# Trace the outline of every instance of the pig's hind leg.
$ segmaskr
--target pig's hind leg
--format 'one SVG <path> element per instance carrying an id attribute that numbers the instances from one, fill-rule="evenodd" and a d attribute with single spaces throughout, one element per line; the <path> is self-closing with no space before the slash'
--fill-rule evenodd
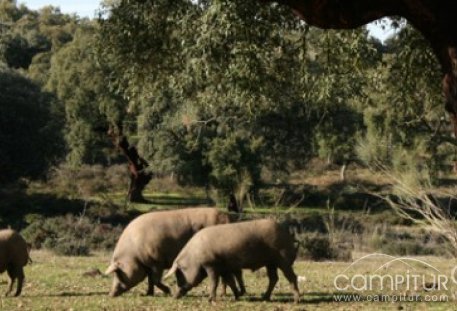
<path id="1" fill-rule="evenodd" d="M 234 274 L 230 273 L 225 273 L 222 275 L 223 285 L 223 286 L 228 285 L 231 289 L 234 295 L 235 299 L 236 301 L 240 295 L 240 293 L 237 288 L 234 276 Z"/>
<path id="2" fill-rule="evenodd" d="M 147 277 L 148 277 L 148 286 L 147 295 L 153 296 L 154 294 L 154 286 L 156 286 L 162 291 L 166 294 L 170 294 L 171 292 L 168 286 L 164 285 L 161 281 L 162 276 L 163 272 L 163 269 L 157 268 L 152 268 L 150 269 L 149 269 Z"/>
<path id="3" fill-rule="evenodd" d="M 21 293 L 24 279 L 24 275 L 23 268 L 21 267 L 17 267 L 13 265 L 11 265 L 7 267 L 8 281 L 8 285 L 7 290 L 5 294 L 7 297 L 11 292 L 15 281 L 17 278 L 17 288 L 15 294 L 15 296 L 19 296 Z"/>

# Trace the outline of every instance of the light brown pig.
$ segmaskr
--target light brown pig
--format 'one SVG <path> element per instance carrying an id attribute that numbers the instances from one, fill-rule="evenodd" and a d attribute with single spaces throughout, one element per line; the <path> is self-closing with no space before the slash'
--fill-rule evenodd
<path id="1" fill-rule="evenodd" d="M 278 267 L 290 283 L 293 289 L 295 302 L 299 302 L 299 293 L 297 283 L 297 278 L 292 268 L 297 252 L 297 248 L 294 243 L 294 237 L 289 233 L 288 229 L 269 219 L 263 219 L 238 223 L 228 224 L 206 228 L 197 233 L 186 245 L 175 259 L 172 267 L 165 278 L 175 273 L 178 281 L 178 290 L 175 295 L 176 299 L 183 296 L 193 287 L 197 286 L 207 275 L 210 279 L 210 301 L 215 299 L 219 277 L 223 278 L 231 288 L 236 298 L 238 297 L 237 289 L 234 282 L 233 275 L 242 269 L 256 270 L 262 267 L 266 267 L 268 272 L 269 284 L 266 292 L 263 296 L 264 299 L 270 299 L 271 293 L 278 279 L 277 271 Z"/>
<path id="2" fill-rule="evenodd" d="M 17 278 L 17 288 L 14 296 L 18 296 L 21 294 L 24 278 L 24 274 L 23 267 L 27 264 L 29 260 L 28 247 L 26 241 L 16 231 L 9 229 L 0 230 L 0 273 L 6 271 L 9 277 L 6 295 L 10 294 L 12 290 L 14 282 Z"/>
<path id="3" fill-rule="evenodd" d="M 170 293 L 169 288 L 161 282 L 163 270 L 169 268 L 177 255 L 191 237 L 198 231 L 205 227 L 228 223 L 229 219 L 228 215 L 213 208 L 201 208 L 189 208 L 177 210 L 151 212 L 140 216 L 135 219 L 125 228 L 118 241 L 114 251 L 110 265 L 104 274 L 115 273 L 110 296 L 117 296 L 135 286 L 148 276 L 148 286 L 147 295 L 154 295 L 154 285 L 166 293 Z"/>

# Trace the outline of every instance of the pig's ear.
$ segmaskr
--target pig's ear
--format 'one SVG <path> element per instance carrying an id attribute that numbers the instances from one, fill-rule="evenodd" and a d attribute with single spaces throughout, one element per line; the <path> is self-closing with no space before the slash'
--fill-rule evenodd
<path id="1" fill-rule="evenodd" d="M 105 272 L 105 275 L 108 275 L 118 270 L 119 268 L 120 270 L 120 266 L 121 266 L 119 262 L 112 262 Z"/>

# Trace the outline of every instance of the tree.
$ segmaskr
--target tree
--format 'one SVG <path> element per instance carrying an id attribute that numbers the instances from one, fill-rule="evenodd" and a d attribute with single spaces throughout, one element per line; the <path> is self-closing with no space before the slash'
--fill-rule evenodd
<path id="1" fill-rule="evenodd" d="M 112 156 L 109 151 L 107 135 L 108 123 L 102 107 L 110 107 L 115 105 L 115 100 L 107 90 L 102 70 L 98 64 L 94 47 L 96 28 L 90 24 L 85 24 L 80 27 L 73 40 L 53 54 L 46 89 L 55 94 L 59 99 L 65 112 L 65 136 L 68 147 L 67 161 L 74 166 L 99 163 L 104 164 L 109 163 Z M 105 128 L 105 132 L 99 133 L 98 128 Z"/>
<path id="2" fill-rule="evenodd" d="M 343 149 L 337 146 L 338 142 L 346 141 L 348 159 L 353 152 L 351 137 L 361 125 L 361 113 L 353 112 L 353 101 L 363 96 L 364 83 L 361 68 L 373 66 L 378 53 L 373 42 L 368 42 L 366 31 L 354 31 L 343 34 L 331 33 L 322 44 L 323 32 L 309 28 L 298 20 L 291 21 L 290 12 L 276 5 L 266 6 L 253 2 L 219 1 L 185 2 L 150 2 L 120 1 L 101 22 L 100 48 L 103 59 L 112 61 L 112 86 L 129 101 L 129 120 L 135 120 L 130 135 L 138 139 L 139 152 L 160 172 L 175 173 L 180 182 L 204 185 L 210 183 L 226 195 L 234 192 L 245 179 L 253 190 L 260 185 L 260 171 L 266 167 L 276 172 L 285 171 L 298 166 L 303 166 L 310 157 L 316 154 L 316 127 L 320 129 L 321 151 L 325 149 L 335 161 Z M 332 125 L 341 124 L 349 114 L 355 120 L 343 135 L 335 130 L 331 136 L 325 133 Z M 345 40 L 354 40 L 350 47 L 344 47 Z"/>
<path id="3" fill-rule="evenodd" d="M 451 119 L 454 125 L 455 136 L 457 136 L 457 34 L 455 30 L 457 25 L 457 14 L 454 3 L 430 0 L 405 0 L 395 1 L 377 0 L 373 1 L 355 0 L 350 0 L 341 5 L 339 1 L 331 0 L 300 0 L 280 0 L 276 2 L 288 5 L 302 18 L 309 24 L 323 28 L 346 29 L 356 28 L 382 17 L 395 16 L 400 16 L 406 19 L 425 37 L 439 61 L 444 76 L 443 81 L 443 89 L 446 99 L 445 109 L 451 114 Z"/>
<path id="4" fill-rule="evenodd" d="M 0 168 L 2 172 L 0 179 L 1 183 L 14 181 L 21 177 L 40 177 L 44 175 L 51 164 L 55 163 L 61 157 L 64 150 L 61 131 L 62 125 L 62 116 L 56 104 L 56 100 L 52 94 L 41 91 L 39 87 L 27 78 L 8 69 L 0 69 L 0 76 L 0 119 Z"/>
<path id="5" fill-rule="evenodd" d="M 406 25 L 397 36 L 387 41 L 383 53 L 383 64 L 370 73 L 372 84 L 368 86 L 368 96 L 367 106 L 363 113 L 367 131 L 359 141 L 359 156 L 371 165 L 381 165 L 403 170 L 407 167 L 414 170 L 426 169 L 435 176 L 443 162 L 450 159 L 454 152 L 450 147 L 455 146 L 455 140 L 450 135 L 449 130 L 444 121 L 445 112 L 438 108 L 441 95 L 439 80 L 439 63 L 424 38 L 410 26 Z"/>
<path id="6" fill-rule="evenodd" d="M 49 78 L 46 86 L 48 90 L 54 92 L 60 100 L 65 110 L 65 137 L 68 147 L 67 162 L 74 166 L 99 163 L 109 164 L 118 157 L 111 151 L 113 144 L 126 158 L 128 162 L 130 178 L 130 184 L 127 197 L 130 202 L 145 202 L 142 192 L 152 176 L 148 168 L 148 164 L 138 153 L 136 148 L 130 144 L 123 132 L 123 128 L 118 125 L 121 119 L 126 119 L 121 114 L 124 101 L 119 97 L 110 92 L 105 77 L 107 70 L 98 60 L 95 47 L 97 27 L 89 23 L 81 24 L 72 41 L 61 48 L 52 57 Z M 108 136 L 112 140 L 109 144 Z"/>
<path id="7" fill-rule="evenodd" d="M 29 70 L 31 77 L 44 84 L 46 75 L 49 68 L 50 55 L 66 43 L 72 40 L 73 34 L 77 26 L 76 18 L 62 13 L 57 9 L 51 6 L 45 7 L 39 11 L 34 11 L 28 10 L 25 6 L 17 7 L 15 2 L 3 1 L 3 6 L 0 6 L 0 15 L 3 15 L 3 21 L 7 21 L 0 30 L 0 50 L 1 56 L 5 63 L 11 68 L 19 68 Z M 33 68 L 35 64 L 40 64 L 38 69 Z M 42 57 L 43 54 L 49 57 Z"/>
<path id="8" fill-rule="evenodd" d="M 233 192 L 235 180 L 227 182 L 227 175 L 239 181 L 241 175 L 246 174 L 257 185 L 259 180 L 261 161 L 251 161 L 254 166 L 246 170 L 245 163 L 232 161 L 245 161 L 247 156 L 231 157 L 234 173 L 226 174 L 216 169 L 225 163 L 233 146 L 244 146 L 243 150 L 256 153 L 255 158 L 284 160 L 262 144 L 262 133 L 274 134 L 274 124 L 264 122 L 269 118 L 279 117 L 283 112 L 279 108 L 272 112 L 277 103 L 285 110 L 290 102 L 301 102 L 300 93 L 294 84 L 288 83 L 284 77 L 293 75 L 293 68 L 298 62 L 299 49 L 295 41 L 300 42 L 299 23 L 284 24 L 286 20 L 277 7 L 266 8 L 259 14 L 255 13 L 261 5 L 254 3 L 214 1 L 190 5 L 186 2 L 164 3 L 139 3 L 123 2 L 112 10 L 108 21 L 103 21 L 101 42 L 117 65 L 117 85 L 123 89 L 124 96 L 130 100 L 130 111 L 138 116 L 138 131 L 140 151 L 148 158 L 153 158 L 155 163 L 162 163 L 163 170 L 178 173 L 179 180 L 203 183 L 211 182 L 226 193 Z M 280 24 L 288 27 L 292 38 L 282 38 Z M 245 32 L 244 24 L 253 25 L 252 31 Z M 162 155 L 169 154 L 174 150 L 174 157 L 165 159 Z M 275 27 L 270 27 L 270 22 L 277 23 Z M 137 15 L 137 10 L 146 13 Z M 307 124 L 298 121 L 297 125 Z M 131 23 L 126 23 L 127 16 Z"/>

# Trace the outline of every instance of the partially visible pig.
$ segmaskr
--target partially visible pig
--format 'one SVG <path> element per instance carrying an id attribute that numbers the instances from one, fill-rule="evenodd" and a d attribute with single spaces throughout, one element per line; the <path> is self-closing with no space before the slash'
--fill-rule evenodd
<path id="1" fill-rule="evenodd" d="M 28 245 L 21 235 L 19 235 L 16 231 L 9 229 L 5 229 L 0 231 L 0 273 L 2 273 L 6 270 L 9 277 L 8 282 L 8 287 L 6 293 L 6 297 L 10 294 L 12 290 L 14 282 L 17 278 L 17 288 L 14 296 L 18 296 L 21 294 L 24 278 L 24 274 L 23 267 L 27 264 L 29 260 Z"/>
<path id="2" fill-rule="evenodd" d="M 104 274 L 114 273 L 114 278 L 110 295 L 114 297 L 123 293 L 136 285 L 148 277 L 148 286 L 147 295 L 154 295 L 154 285 L 166 293 L 170 293 L 170 289 L 161 282 L 163 270 L 171 267 L 173 260 L 191 237 L 198 231 L 205 227 L 228 223 L 230 219 L 228 215 L 213 208 L 188 208 L 180 210 L 160 211 L 147 213 L 136 218 L 125 228 L 118 241 L 114 251 L 110 265 Z"/>
<path id="3" fill-rule="evenodd" d="M 165 278 L 175 273 L 178 281 L 178 290 L 175 295 L 176 299 L 183 296 L 192 288 L 198 285 L 207 275 L 210 279 L 210 302 L 215 299 L 218 282 L 220 276 L 230 287 L 237 299 L 238 294 L 233 276 L 242 269 L 256 270 L 262 267 L 266 267 L 268 272 L 269 284 L 263 298 L 269 300 L 273 289 L 278 280 L 277 269 L 279 268 L 290 283 L 294 294 L 294 301 L 299 302 L 299 294 L 296 275 L 292 268 L 297 252 L 297 248 L 294 244 L 295 238 L 289 233 L 288 229 L 269 219 L 263 219 L 238 223 L 228 224 L 206 228 L 197 233 L 186 245 L 175 259 L 172 267 Z"/>

